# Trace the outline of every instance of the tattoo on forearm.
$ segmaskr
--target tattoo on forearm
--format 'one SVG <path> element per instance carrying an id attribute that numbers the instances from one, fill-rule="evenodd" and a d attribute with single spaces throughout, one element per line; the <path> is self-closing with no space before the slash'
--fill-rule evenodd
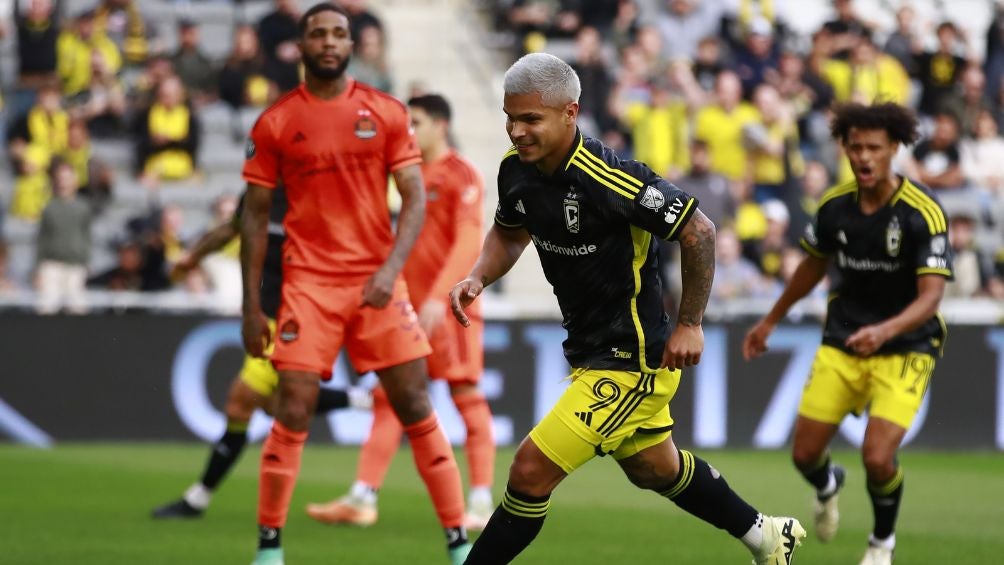
<path id="1" fill-rule="evenodd" d="M 682 294 L 679 312 L 679 323 L 686 325 L 697 325 L 701 323 L 711 290 L 715 265 L 715 233 L 713 224 L 702 216 L 692 218 L 693 229 L 685 230 L 680 239 L 681 254 Z"/>

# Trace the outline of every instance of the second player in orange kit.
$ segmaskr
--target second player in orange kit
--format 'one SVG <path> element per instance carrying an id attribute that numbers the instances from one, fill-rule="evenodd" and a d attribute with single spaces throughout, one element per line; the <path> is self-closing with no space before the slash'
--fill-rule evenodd
<path id="1" fill-rule="evenodd" d="M 471 310 L 472 327 L 467 329 L 447 319 L 448 292 L 472 267 L 478 256 L 483 232 L 483 179 L 474 166 L 449 145 L 451 107 L 442 96 L 432 94 L 412 98 L 408 103 L 416 136 L 423 158 L 422 173 L 428 197 L 426 222 L 403 271 L 421 326 L 430 338 L 433 351 L 427 359 L 430 377 L 448 381 L 453 400 L 465 424 L 467 434 L 465 449 L 469 465 L 470 491 L 465 526 L 470 529 L 483 529 L 494 509 L 491 492 L 495 452 L 491 415 L 487 401 L 478 386 L 483 369 L 483 320 L 478 306 Z M 366 526 L 372 525 L 377 520 L 377 494 L 401 440 L 403 429 L 393 413 L 385 391 L 379 386 L 374 392 L 374 417 L 370 435 L 360 454 L 356 481 L 347 495 L 325 504 L 310 504 L 307 510 L 310 516 L 322 522 Z"/>

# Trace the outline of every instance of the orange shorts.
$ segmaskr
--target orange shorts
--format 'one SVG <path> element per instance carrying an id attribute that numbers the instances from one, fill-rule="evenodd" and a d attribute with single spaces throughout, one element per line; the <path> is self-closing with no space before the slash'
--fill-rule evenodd
<path id="1" fill-rule="evenodd" d="M 271 359 L 276 369 L 320 373 L 324 379 L 330 378 L 332 367 L 343 344 L 354 367 L 360 374 L 390 367 L 425 357 L 431 352 L 431 348 L 412 307 L 404 280 L 399 278 L 395 283 L 391 300 L 385 308 L 360 307 L 364 284 L 343 285 L 320 284 L 315 281 L 286 278 L 282 286 L 282 301 L 278 316 L 274 350 Z"/>
<path id="2" fill-rule="evenodd" d="M 484 367 L 483 346 L 484 321 L 480 319 L 471 317 L 471 326 L 465 328 L 453 319 L 451 314 L 447 313 L 447 317 L 439 327 L 434 330 L 429 338 L 433 350 L 427 360 L 429 376 L 435 379 L 441 379 L 453 383 L 466 383 L 477 384 L 480 380 Z"/>

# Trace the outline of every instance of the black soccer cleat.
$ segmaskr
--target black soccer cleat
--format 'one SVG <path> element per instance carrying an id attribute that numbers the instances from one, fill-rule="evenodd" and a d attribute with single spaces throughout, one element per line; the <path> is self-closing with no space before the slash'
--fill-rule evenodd
<path id="1" fill-rule="evenodd" d="M 202 517 L 204 511 L 191 506 L 188 502 L 183 499 L 178 500 L 156 508 L 152 512 L 152 518 L 157 519 L 185 519 L 198 518 Z"/>

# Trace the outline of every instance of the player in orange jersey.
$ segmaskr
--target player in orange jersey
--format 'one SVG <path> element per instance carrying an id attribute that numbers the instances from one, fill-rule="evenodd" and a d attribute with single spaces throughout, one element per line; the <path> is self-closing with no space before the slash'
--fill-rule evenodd
<path id="1" fill-rule="evenodd" d="M 420 168 L 421 158 L 404 104 L 345 75 L 353 44 L 347 14 L 334 4 L 322 3 L 309 8 L 300 21 L 300 46 L 306 81 L 265 110 L 251 132 L 243 174 L 248 186 L 241 232 L 244 293 L 242 334 L 246 350 L 259 357 L 270 340 L 266 317 L 258 304 L 272 190 L 281 181 L 286 188 L 289 208 L 284 221 L 287 237 L 283 254 L 283 289 L 272 361 L 279 373 L 278 402 L 274 424 L 262 451 L 258 508 L 259 548 L 254 565 L 282 564 L 281 537 L 321 379 L 330 377 L 330 368 L 343 343 L 358 372 L 375 371 L 413 447 L 414 462 L 429 491 L 446 536 L 451 562 L 462 563 L 470 547 L 462 524 L 464 511 L 462 487 L 456 461 L 427 396 L 424 358 L 432 351 L 414 313 L 401 271 L 423 224 L 425 197 Z M 386 204 L 387 174 L 392 174 L 402 198 L 402 208 L 395 237 Z"/>
<path id="2" fill-rule="evenodd" d="M 421 234 L 404 268 L 404 276 L 422 327 L 430 338 L 433 350 L 428 359 L 430 377 L 448 381 L 453 399 L 467 429 L 466 450 L 469 467 L 470 489 L 465 528 L 483 530 L 494 509 L 491 492 L 495 451 L 490 408 L 478 385 L 483 368 L 483 321 L 478 307 L 471 310 L 473 331 L 465 331 L 458 324 L 446 323 L 448 293 L 454 281 L 462 278 L 472 267 L 478 256 L 483 227 L 483 180 L 475 167 L 449 146 L 451 108 L 443 96 L 433 94 L 411 98 L 408 103 L 417 140 L 423 156 L 422 175 L 428 190 L 427 218 Z M 369 526 L 377 520 L 377 494 L 401 440 L 402 427 L 393 414 L 385 392 L 379 386 L 374 392 L 374 417 L 370 435 L 361 451 L 355 483 L 348 495 L 325 504 L 308 504 L 307 513 L 321 522 Z"/>

